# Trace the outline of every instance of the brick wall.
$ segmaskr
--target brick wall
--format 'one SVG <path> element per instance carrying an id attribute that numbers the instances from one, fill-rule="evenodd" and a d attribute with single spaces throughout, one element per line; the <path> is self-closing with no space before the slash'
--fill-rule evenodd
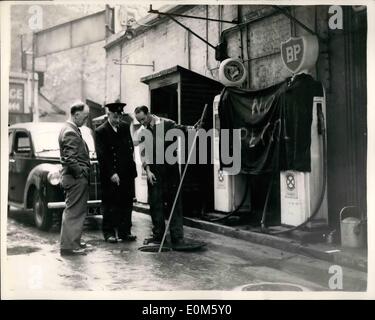
<path id="1" fill-rule="evenodd" d="M 76 48 L 52 54 L 46 56 L 46 68 L 44 85 L 40 90 L 48 99 L 52 101 L 63 110 L 68 111 L 69 105 L 72 101 L 79 99 L 84 100 L 87 98 L 101 104 L 104 102 L 105 88 L 105 59 L 104 40 L 90 45 Z"/>

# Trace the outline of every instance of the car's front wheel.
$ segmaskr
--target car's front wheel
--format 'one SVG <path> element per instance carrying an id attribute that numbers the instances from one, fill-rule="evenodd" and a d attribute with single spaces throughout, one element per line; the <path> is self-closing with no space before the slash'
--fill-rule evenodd
<path id="1" fill-rule="evenodd" d="M 33 204 L 34 218 L 34 222 L 37 228 L 46 231 L 50 229 L 52 225 L 53 220 L 53 216 L 51 211 L 49 211 L 45 202 L 41 197 L 38 191 L 35 191 L 33 197 Z"/>

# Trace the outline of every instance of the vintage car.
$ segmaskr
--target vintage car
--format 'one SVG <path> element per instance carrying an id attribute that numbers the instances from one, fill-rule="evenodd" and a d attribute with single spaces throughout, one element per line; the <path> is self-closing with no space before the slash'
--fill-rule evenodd
<path id="1" fill-rule="evenodd" d="M 63 190 L 60 185 L 60 173 L 61 165 L 59 160 L 60 154 L 58 140 L 58 136 L 63 123 L 42 123 L 23 123 L 15 124 L 9 127 L 9 175 L 8 198 L 8 206 L 14 206 L 32 212 L 35 224 L 39 229 L 48 230 L 51 226 L 53 222 L 54 213 L 61 214 L 65 206 Z M 88 210 L 89 215 L 96 214 L 100 214 L 101 195 L 98 162 L 97 164 L 94 142 L 92 130 L 84 126 L 81 129 L 82 135 L 86 142 L 90 151 L 91 165 Z"/>

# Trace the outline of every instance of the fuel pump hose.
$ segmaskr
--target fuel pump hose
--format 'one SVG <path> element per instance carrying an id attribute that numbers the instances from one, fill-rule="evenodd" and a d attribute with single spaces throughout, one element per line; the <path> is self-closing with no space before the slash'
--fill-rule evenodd
<path id="1" fill-rule="evenodd" d="M 249 181 L 250 180 L 246 179 L 246 184 L 242 199 L 240 203 L 235 209 L 224 216 L 222 217 L 210 219 L 206 219 L 211 222 L 216 222 L 225 220 L 237 213 L 242 207 L 247 197 L 249 188 Z"/>
<path id="2" fill-rule="evenodd" d="M 323 179 L 322 183 L 323 183 L 319 197 L 315 207 L 312 213 L 309 218 L 307 218 L 304 222 L 299 225 L 290 228 L 286 230 L 277 231 L 271 232 L 263 230 L 263 232 L 273 235 L 289 233 L 304 226 L 308 223 L 312 221 L 317 214 L 323 202 L 326 191 L 327 173 L 327 165 L 326 142 L 326 132 L 324 115 L 322 109 L 321 105 L 318 105 L 317 111 L 318 117 L 318 133 L 322 136 L 323 160 Z"/>

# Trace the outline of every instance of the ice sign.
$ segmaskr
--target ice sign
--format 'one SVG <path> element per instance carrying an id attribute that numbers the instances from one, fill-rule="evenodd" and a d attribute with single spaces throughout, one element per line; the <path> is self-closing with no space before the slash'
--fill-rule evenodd
<path id="1" fill-rule="evenodd" d="M 9 111 L 11 112 L 15 112 L 20 113 L 24 112 L 24 85 L 19 83 L 10 83 L 9 86 Z"/>
<path id="2" fill-rule="evenodd" d="M 282 60 L 285 66 L 294 74 L 309 70 L 311 68 L 314 66 L 317 60 L 319 52 L 319 46 L 317 37 L 313 35 L 305 35 L 297 38 L 293 37 L 284 42 L 281 43 L 281 50 Z"/>

